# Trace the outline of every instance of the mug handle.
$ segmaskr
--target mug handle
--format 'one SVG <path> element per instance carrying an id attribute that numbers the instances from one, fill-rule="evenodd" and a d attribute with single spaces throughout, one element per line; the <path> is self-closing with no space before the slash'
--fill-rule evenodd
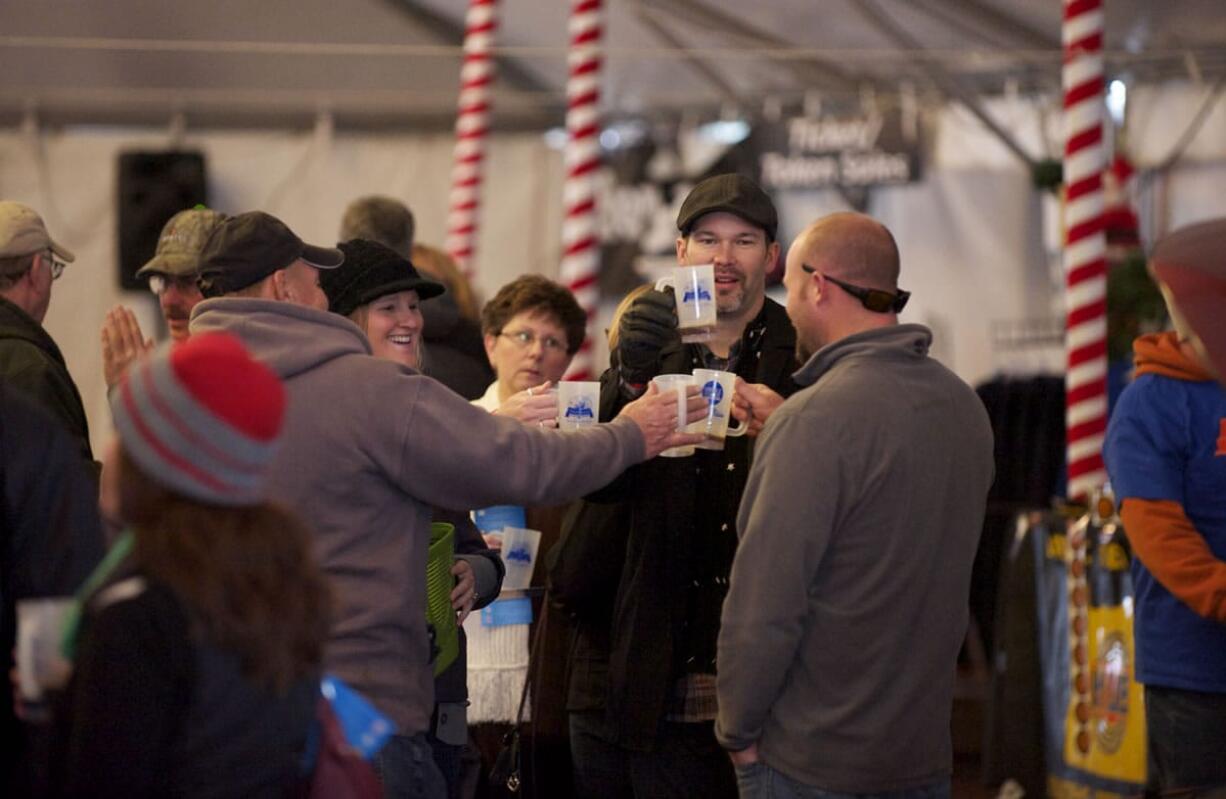
<path id="1" fill-rule="evenodd" d="M 745 435 L 748 431 L 749 425 L 734 418 L 730 419 L 725 434 L 728 437 L 740 437 Z M 736 423 L 734 427 L 733 421 Z"/>
<path id="2" fill-rule="evenodd" d="M 654 290 L 662 292 L 667 287 L 672 287 L 676 292 L 676 285 L 674 277 L 671 275 L 666 275 L 658 279 L 654 287 Z"/>

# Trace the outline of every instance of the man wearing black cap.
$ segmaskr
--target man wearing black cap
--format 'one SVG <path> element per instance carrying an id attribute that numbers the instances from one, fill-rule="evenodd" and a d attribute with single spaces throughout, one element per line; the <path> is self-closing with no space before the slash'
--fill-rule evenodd
<path id="1" fill-rule="evenodd" d="M 344 255 L 340 250 L 307 245 L 280 220 L 264 212 L 248 212 L 226 221 L 211 234 L 201 254 L 200 287 L 205 298 L 229 295 L 286 302 L 327 311 L 328 300 L 320 285 L 320 270 L 335 269 L 343 263 Z"/>
<path id="2" fill-rule="evenodd" d="M 396 723 L 397 733 L 375 759 L 388 796 L 442 798 L 446 792 L 425 736 L 434 706 L 430 644 L 426 630 L 424 577 L 432 506 L 463 508 L 508 504 L 537 505 L 567 501 L 608 483 L 630 466 L 669 447 L 697 441 L 697 436 L 676 433 L 676 397 L 654 392 L 626 406 L 620 418 L 585 431 L 564 434 L 532 427 L 478 409 L 435 381 L 402 364 L 371 356 L 371 343 L 351 320 L 326 311 L 330 303 L 320 287 L 319 269 L 344 268 L 342 251 L 307 245 L 279 220 L 258 211 L 227 219 L 209 239 L 202 254 L 201 283 L 206 299 L 192 311 L 191 334 L 222 329 L 239 337 L 255 357 L 268 365 L 283 379 L 289 397 L 284 436 L 270 480 L 269 492 L 312 524 L 318 557 L 336 595 L 332 631 L 325 667 L 353 686 Z M 690 420 L 698 420 L 701 402 L 695 396 Z"/>
<path id="3" fill-rule="evenodd" d="M 571 714 L 571 737 L 580 792 L 591 796 L 715 797 L 736 795 L 735 779 L 729 761 L 715 739 L 715 658 L 720 612 L 736 545 L 736 516 L 751 453 L 748 438 L 728 438 L 723 451 L 699 449 L 690 457 L 655 460 L 631 470 L 596 498 L 628 502 L 632 506 L 627 558 L 615 601 L 606 712 Z M 731 173 L 702 180 L 687 196 L 678 215 L 677 264 L 713 264 L 718 315 L 715 333 L 706 344 L 682 344 L 672 294 L 649 291 L 631 305 L 619 322 L 619 364 L 602 377 L 602 418 L 610 418 L 622 404 L 637 396 L 655 375 L 709 368 L 734 372 L 748 383 L 765 385 L 780 397 L 793 392 L 795 334 L 783 308 L 765 297 L 765 275 L 778 258 L 777 215 L 772 201 L 752 180 Z"/>

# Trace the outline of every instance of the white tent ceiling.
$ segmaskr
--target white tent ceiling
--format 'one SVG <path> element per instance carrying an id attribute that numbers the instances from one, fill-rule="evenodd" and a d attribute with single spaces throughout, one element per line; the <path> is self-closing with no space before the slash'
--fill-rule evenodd
<path id="1" fill-rule="evenodd" d="M 190 125 L 296 126 L 327 110 L 341 125 L 446 128 L 454 117 L 464 0 L 215 0 L 205 3 L 180 0 L 4 0 L 0 12 L 0 120 L 11 124 L 32 112 L 42 124 L 163 124 L 180 112 Z M 788 103 L 817 90 L 823 98 L 857 97 L 867 89 L 890 93 L 905 81 L 922 91 L 932 88 L 935 69 L 975 94 L 1054 89 L 1059 85 L 1061 2 L 1047 0 L 606 0 L 606 64 L 602 105 L 608 114 L 671 114 L 682 108 L 759 110 L 769 97 Z M 1226 4 L 1219 0 L 1108 0 L 1106 49 L 1109 72 L 1141 83 L 1180 77 L 1215 81 L 1226 72 Z M 566 0 L 502 0 L 499 7 L 501 71 L 495 98 L 495 124 L 504 127 L 543 127 L 561 123 L 565 97 Z"/>

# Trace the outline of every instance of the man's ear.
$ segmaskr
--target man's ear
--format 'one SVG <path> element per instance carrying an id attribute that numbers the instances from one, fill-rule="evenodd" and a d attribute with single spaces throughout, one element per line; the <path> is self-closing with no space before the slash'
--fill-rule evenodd
<path id="1" fill-rule="evenodd" d="M 271 276 L 272 280 L 273 297 L 278 301 L 284 302 L 292 299 L 290 295 L 292 294 L 291 288 L 287 279 L 288 274 L 286 269 L 276 270 Z"/>

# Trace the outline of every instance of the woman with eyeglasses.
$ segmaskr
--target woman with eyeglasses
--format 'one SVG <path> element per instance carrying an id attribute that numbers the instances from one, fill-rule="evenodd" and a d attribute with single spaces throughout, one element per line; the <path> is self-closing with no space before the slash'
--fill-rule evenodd
<path id="1" fill-rule="evenodd" d="M 555 427 L 557 410 L 556 386 L 582 343 L 585 333 L 586 315 L 568 289 L 539 275 L 524 275 L 504 286 L 483 308 L 481 318 L 484 346 L 497 379 L 474 404 L 493 413 L 511 416 L 530 426 Z M 529 660 L 529 624 L 505 623 L 500 609 L 512 607 L 513 600 L 495 602 L 487 614 L 474 614 L 464 623 L 469 643 L 469 720 L 486 769 L 492 765 L 504 734 L 515 720 Z M 540 796 L 570 795 L 564 704 L 565 631 L 560 614 L 551 615 L 533 686 L 538 695 L 531 697 L 537 775 L 550 780 L 550 785 L 535 785 Z M 558 538 L 565 508 L 517 508 L 503 507 L 480 510 L 474 515 L 492 548 L 501 545 L 496 531 L 503 526 L 524 527 L 542 532 L 537 554 L 538 563 Z M 534 567 L 532 587 L 545 585 L 545 569 Z"/>
<path id="2" fill-rule="evenodd" d="M 567 289 L 539 275 L 525 275 L 504 286 L 483 308 L 481 322 L 486 353 L 497 379 L 474 404 L 496 413 L 512 416 L 527 424 L 556 426 L 556 402 L 550 391 L 562 377 L 583 340 L 587 316 Z"/>

